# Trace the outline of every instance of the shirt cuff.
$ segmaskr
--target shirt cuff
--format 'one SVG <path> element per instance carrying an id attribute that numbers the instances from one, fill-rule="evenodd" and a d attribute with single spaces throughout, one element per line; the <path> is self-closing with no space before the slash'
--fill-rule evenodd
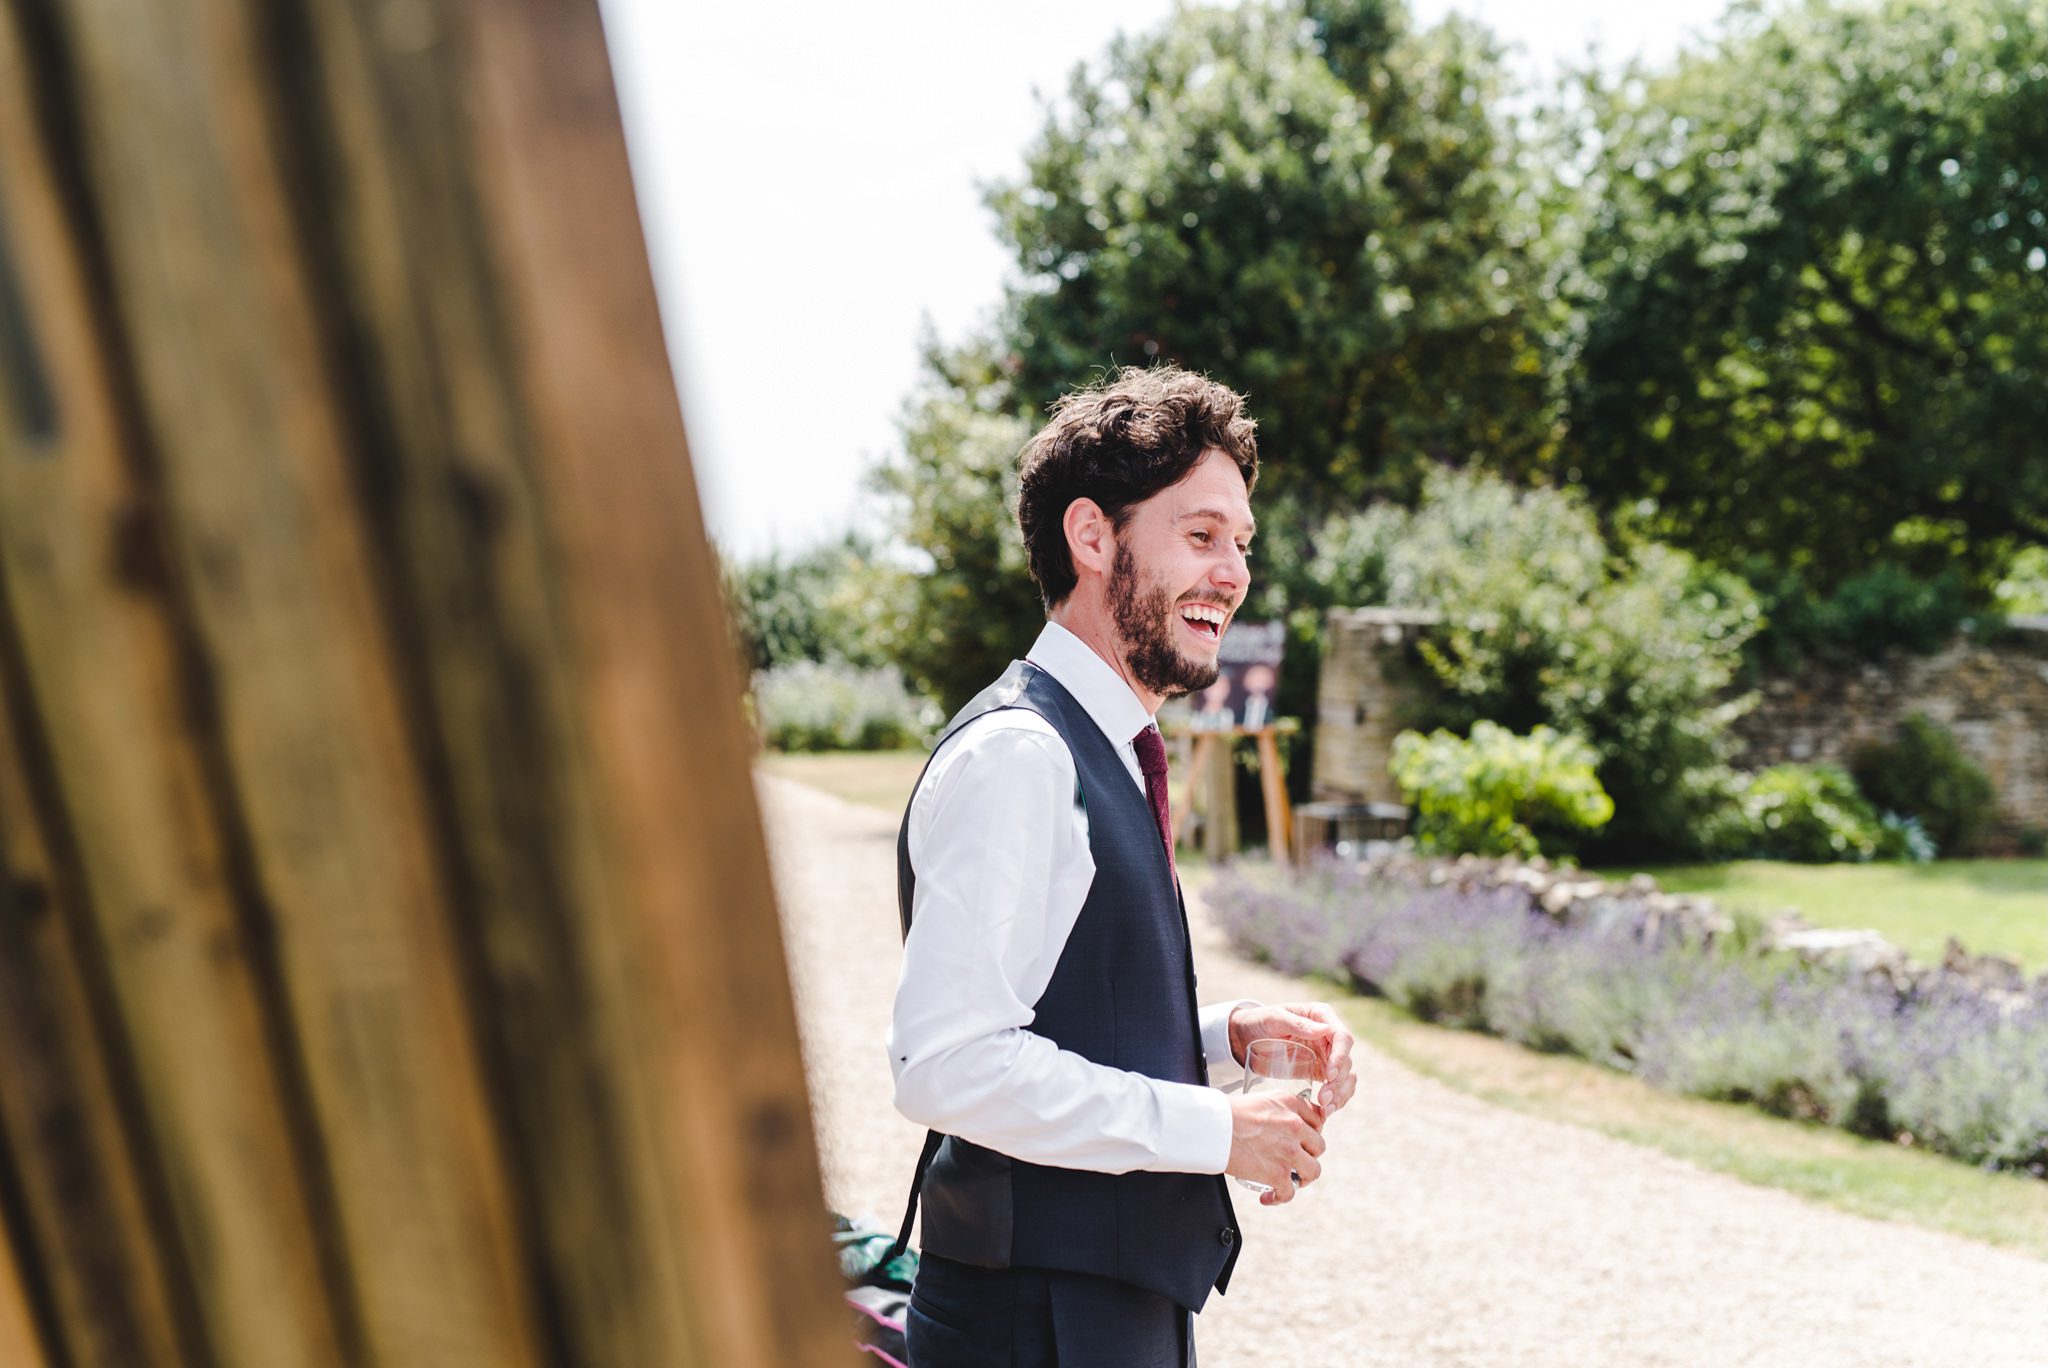
<path id="1" fill-rule="evenodd" d="M 1150 1171 L 1207 1174 L 1223 1174 L 1230 1157 L 1233 1124 L 1229 1100 L 1224 1093 L 1206 1086 L 1156 1081 L 1155 1088 L 1162 1114 L 1160 1142 L 1155 1159 L 1145 1167 Z"/>
<path id="2" fill-rule="evenodd" d="M 1235 1063 L 1230 1049 L 1229 1032 L 1229 1020 L 1231 1013 L 1241 1006 L 1259 1006 L 1258 999 L 1241 999 L 1203 1007 L 1199 1013 L 1199 1028 L 1206 1063 L 1213 1065 Z"/>

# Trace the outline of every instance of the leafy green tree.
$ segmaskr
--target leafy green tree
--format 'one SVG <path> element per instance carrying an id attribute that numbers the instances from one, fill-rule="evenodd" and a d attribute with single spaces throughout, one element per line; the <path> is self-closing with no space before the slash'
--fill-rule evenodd
<path id="1" fill-rule="evenodd" d="M 1013 494 L 1011 461 L 1050 401 L 1113 364 L 1169 361 L 1210 373 L 1249 395 L 1264 459 L 1257 504 L 1263 526 L 1250 617 L 1288 619 L 1293 642 L 1280 705 L 1295 716 L 1313 713 L 1317 631 L 1330 600 L 1304 573 L 1314 554 L 1309 531 L 1334 508 L 1354 508 L 1377 494 L 1411 499 L 1431 464 L 1512 453 L 1535 463 L 1553 431 L 1533 292 L 1549 274 L 1529 160 L 1490 111 L 1503 86 L 1499 52 L 1481 29 L 1461 20 L 1413 33 L 1399 0 L 1258 0 L 1229 9 L 1185 9 L 1151 34 L 1118 39 L 1099 69 L 1077 71 L 1068 96 L 1027 151 L 1022 176 L 993 188 L 988 199 L 1022 272 L 993 331 L 956 349 L 929 348 L 929 384 L 906 418 L 906 454 L 880 477 L 906 516 L 905 539 L 935 560 L 938 578 L 920 586 L 904 664 L 951 705 L 967 698 L 1028 640 L 1040 613 L 1015 559 L 1015 532 L 994 517 L 994 490 Z M 1309 774 L 1305 739 L 1291 766 L 1301 785 Z"/>
<path id="2" fill-rule="evenodd" d="M 1956 564 L 1983 599 L 2018 548 L 2045 537 L 2045 19 L 2036 0 L 1889 0 L 1870 6 L 1812 2 L 1774 14 L 1738 8 L 1715 49 L 1682 57 L 1668 74 L 1587 87 L 1583 216 L 1568 293 L 1582 320 L 1562 366 L 1571 431 L 1545 467 L 1613 510 L 1653 501 L 1649 533 L 1729 564 L 1766 554 L 1822 595 L 1887 560 L 1927 580 Z"/>
<path id="3" fill-rule="evenodd" d="M 797 554 L 773 552 L 750 560 L 721 562 L 729 613 L 749 673 L 805 662 L 836 663 L 870 671 L 892 663 L 909 606 L 909 573 L 886 557 L 874 537 L 852 532 Z"/>
<path id="4" fill-rule="evenodd" d="M 1018 180 L 995 187 L 989 200 L 1021 270 L 1000 328 L 1011 411 L 1030 415 L 1106 366 L 1159 359 L 1206 372 L 1248 394 L 1261 425 L 1263 506 L 1323 512 L 1385 491 L 1412 492 L 1426 464 L 1512 454 L 1535 460 L 1552 433 L 1530 293 L 1540 272 L 1535 198 L 1519 194 L 1525 171 L 1491 106 L 1503 88 L 1498 50 L 1482 29 L 1459 19 L 1413 34 L 1399 0 L 1310 0 L 1308 4 L 1254 3 L 1181 10 L 1157 32 L 1117 40 L 1100 70 L 1077 71 L 1066 104 L 1051 112 Z"/>
<path id="5" fill-rule="evenodd" d="M 889 654 L 921 692 L 938 699 L 951 716 L 1029 646 L 1044 622 L 1044 611 L 1029 575 L 1016 523 L 1017 458 L 1033 429 L 1025 420 L 999 411 L 993 401 L 993 379 L 988 365 L 966 354 L 928 356 L 933 382 L 910 403 L 900 426 L 904 449 L 876 470 L 871 484 L 894 501 L 897 532 L 906 545 L 930 561 L 930 569 L 903 577 L 900 615 L 889 637 Z"/>
<path id="6" fill-rule="evenodd" d="M 1465 732 L 1483 720 L 1525 734 L 1542 725 L 1585 739 L 1600 753 L 1599 785 L 1615 801 L 1615 818 L 1587 843 L 1590 854 L 1626 858 L 1690 852 L 1697 828 L 1729 798 L 1726 726 L 1750 701 L 1727 697 L 1747 637 L 1757 628 L 1757 604 L 1742 581 L 1661 543 L 1633 541 L 1611 548 L 1583 498 L 1571 492 L 1519 489 L 1481 471 L 1433 475 L 1417 510 L 1385 506 L 1327 524 L 1313 577 L 1346 588 L 1357 601 L 1435 610 L 1444 618 L 1419 647 L 1441 690 L 1435 708 L 1412 722 Z"/>
<path id="7" fill-rule="evenodd" d="M 829 601 L 842 592 L 850 577 L 873 555 L 873 544 L 856 533 L 793 555 L 773 551 L 751 560 L 725 562 L 722 566 L 728 605 L 750 671 L 805 660 L 848 659 L 863 665 L 873 663 L 871 650 L 829 607 Z"/>

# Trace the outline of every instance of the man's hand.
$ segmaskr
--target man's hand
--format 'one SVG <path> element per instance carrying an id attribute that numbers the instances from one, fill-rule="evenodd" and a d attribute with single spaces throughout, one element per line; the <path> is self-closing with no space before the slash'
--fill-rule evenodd
<path id="1" fill-rule="evenodd" d="M 1272 1190 L 1260 1197 L 1263 1205 L 1282 1204 L 1292 1199 L 1298 1185 L 1291 1174 L 1305 1187 L 1322 1173 L 1318 1158 L 1326 1148 L 1321 1133 L 1322 1117 L 1317 1110 L 1297 1097 L 1285 1093 L 1271 1092 L 1229 1097 L 1234 1127 L 1226 1174 L 1265 1185 Z"/>
<path id="2" fill-rule="evenodd" d="M 1331 1006 L 1323 1003 L 1298 1003 L 1240 1007 L 1232 1011 L 1227 1028 L 1233 1059 L 1243 1064 L 1248 1042 L 1269 1038 L 1299 1041 L 1314 1050 L 1323 1066 L 1324 1084 L 1317 1097 L 1326 1115 L 1347 1104 L 1357 1088 L 1351 1058 L 1355 1038 Z"/>

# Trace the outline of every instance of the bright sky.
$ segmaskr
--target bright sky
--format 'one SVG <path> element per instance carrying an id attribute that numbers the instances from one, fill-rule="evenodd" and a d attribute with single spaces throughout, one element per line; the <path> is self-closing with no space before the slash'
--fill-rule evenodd
<path id="1" fill-rule="evenodd" d="M 1077 61 L 1097 61 L 1116 32 L 1153 29 L 1173 11 L 1172 0 L 1055 0 L 984 6 L 929 0 L 853 5 L 843 0 L 785 0 L 770 8 L 671 0 L 602 0 L 651 255 L 711 535 L 736 555 L 803 548 L 874 516 L 860 492 L 861 475 L 895 444 L 895 422 L 916 380 L 922 319 L 957 340 L 996 307 L 1009 266 L 976 187 L 1015 174 L 1044 116 L 1034 93 L 1061 94 Z M 1545 74 L 1596 44 L 1606 64 L 1633 54 L 1658 62 L 1709 28 L 1725 0 L 1411 0 L 1419 25 L 1457 10 L 1479 19 L 1520 51 L 1524 71 Z"/>

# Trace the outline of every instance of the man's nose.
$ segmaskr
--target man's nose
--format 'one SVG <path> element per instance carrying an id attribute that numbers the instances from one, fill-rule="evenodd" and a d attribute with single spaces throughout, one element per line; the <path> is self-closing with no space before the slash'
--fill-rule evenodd
<path id="1" fill-rule="evenodd" d="M 1234 594 L 1241 592 L 1250 584 L 1250 570 L 1244 551 L 1232 544 L 1227 554 L 1213 569 L 1211 577 L 1213 584 Z"/>

